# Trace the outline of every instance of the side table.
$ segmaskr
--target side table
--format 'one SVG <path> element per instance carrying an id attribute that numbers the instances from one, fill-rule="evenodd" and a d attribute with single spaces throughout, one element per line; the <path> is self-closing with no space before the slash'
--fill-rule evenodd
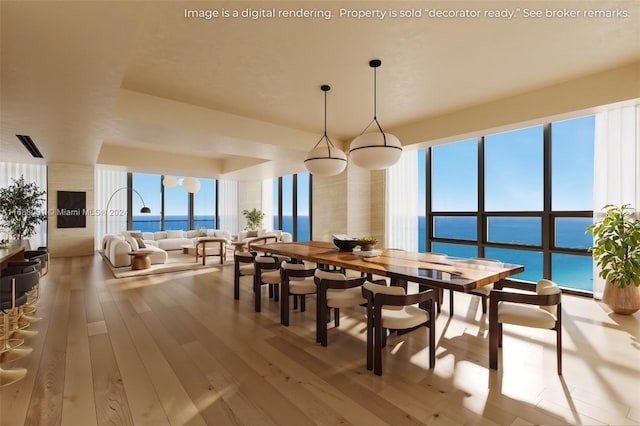
<path id="1" fill-rule="evenodd" d="M 139 250 L 140 251 L 131 252 L 127 253 L 132 257 L 131 264 L 131 270 L 142 270 L 151 268 L 150 254 L 152 253 L 151 251 Z"/>

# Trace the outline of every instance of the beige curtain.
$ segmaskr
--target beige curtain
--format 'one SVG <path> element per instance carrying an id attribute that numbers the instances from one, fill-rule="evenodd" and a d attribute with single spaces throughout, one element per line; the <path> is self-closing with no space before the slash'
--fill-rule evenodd
<path id="1" fill-rule="evenodd" d="M 594 220 L 598 221 L 604 214 L 600 209 L 607 204 L 630 204 L 635 210 L 636 216 L 640 218 L 640 105 L 619 108 L 596 114 L 595 128 L 594 193 Z M 593 289 L 595 298 L 601 298 L 605 283 L 598 275 L 599 271 L 594 262 L 594 278 Z"/>

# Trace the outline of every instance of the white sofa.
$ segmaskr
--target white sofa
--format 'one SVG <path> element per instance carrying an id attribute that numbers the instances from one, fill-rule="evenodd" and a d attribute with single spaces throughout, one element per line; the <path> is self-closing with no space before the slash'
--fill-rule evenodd
<path id="1" fill-rule="evenodd" d="M 184 245 L 194 246 L 197 239 L 202 237 L 217 238 L 225 238 L 228 242 L 231 238 L 229 231 L 211 229 L 201 230 L 183 231 L 179 230 L 175 231 L 147 232 L 141 232 L 144 243 L 148 246 L 155 246 L 167 251 L 176 250 L 180 250 Z M 122 231 L 128 233 L 136 231 L 134 231 Z"/>
<path id="2" fill-rule="evenodd" d="M 130 252 L 140 250 L 137 240 L 130 236 L 120 235 L 113 235 L 112 234 L 104 236 L 102 243 L 102 247 L 104 255 L 114 267 L 123 267 L 131 265 L 131 259 Z M 151 245 L 146 245 L 143 249 L 151 251 L 150 258 L 151 264 L 161 264 L 166 263 L 168 259 L 168 255 L 166 251 L 158 247 Z"/>
<path id="3" fill-rule="evenodd" d="M 268 231 L 264 229 L 261 229 L 256 231 L 251 231 L 245 230 L 239 232 L 237 240 L 244 242 L 250 242 L 254 238 L 256 238 L 270 235 L 274 235 L 278 238 L 278 242 L 292 242 L 292 235 L 291 233 L 279 230 Z"/>

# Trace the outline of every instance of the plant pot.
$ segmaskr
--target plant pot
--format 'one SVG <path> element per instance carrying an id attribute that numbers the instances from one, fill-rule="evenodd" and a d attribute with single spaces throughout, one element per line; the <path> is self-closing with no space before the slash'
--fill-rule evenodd
<path id="1" fill-rule="evenodd" d="M 635 285 L 631 284 L 623 288 L 620 288 L 608 281 L 606 282 L 604 291 L 602 301 L 607 304 L 614 313 L 624 315 L 630 315 L 640 310 L 640 294 L 639 289 Z"/>
<path id="2" fill-rule="evenodd" d="M 361 252 L 362 251 L 372 251 L 375 246 L 376 245 L 372 244 L 361 243 L 359 244 Z"/>

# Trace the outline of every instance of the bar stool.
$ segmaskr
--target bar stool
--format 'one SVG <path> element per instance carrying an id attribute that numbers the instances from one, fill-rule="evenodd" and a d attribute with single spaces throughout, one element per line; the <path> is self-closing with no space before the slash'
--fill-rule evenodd
<path id="1" fill-rule="evenodd" d="M 0 278 L 0 308 L 2 313 L 3 331 L 1 336 L 2 340 L 2 344 L 0 347 L 0 363 L 10 362 L 23 357 L 31 353 L 32 349 L 27 347 L 22 347 L 24 339 L 18 339 L 10 337 L 15 334 L 14 326 L 17 324 L 20 313 L 20 307 L 27 303 L 27 292 L 32 289 L 37 282 L 38 278 L 38 272 L 34 267 L 33 270 L 12 275 L 6 274 Z M 27 372 L 26 368 L 17 368 L 6 370 L 0 367 L 0 387 L 6 386 L 20 380 L 26 376 Z"/>
<path id="2" fill-rule="evenodd" d="M 39 281 L 39 274 L 35 266 L 28 266 L 20 267 L 14 266 L 5 269 L 0 277 L 0 293 L 2 293 L 2 300 L 11 302 L 10 307 L 3 310 L 5 327 L 3 331 L 6 337 L 10 335 L 17 335 L 22 338 L 34 337 L 39 332 L 26 330 L 33 322 L 40 320 L 39 318 L 26 315 L 24 308 L 29 302 L 28 294 L 36 287 Z M 24 295 L 28 299 L 23 303 L 17 303 L 16 299 Z M 14 268 L 14 274 L 9 275 L 4 271 L 11 270 L 10 268 Z"/>

